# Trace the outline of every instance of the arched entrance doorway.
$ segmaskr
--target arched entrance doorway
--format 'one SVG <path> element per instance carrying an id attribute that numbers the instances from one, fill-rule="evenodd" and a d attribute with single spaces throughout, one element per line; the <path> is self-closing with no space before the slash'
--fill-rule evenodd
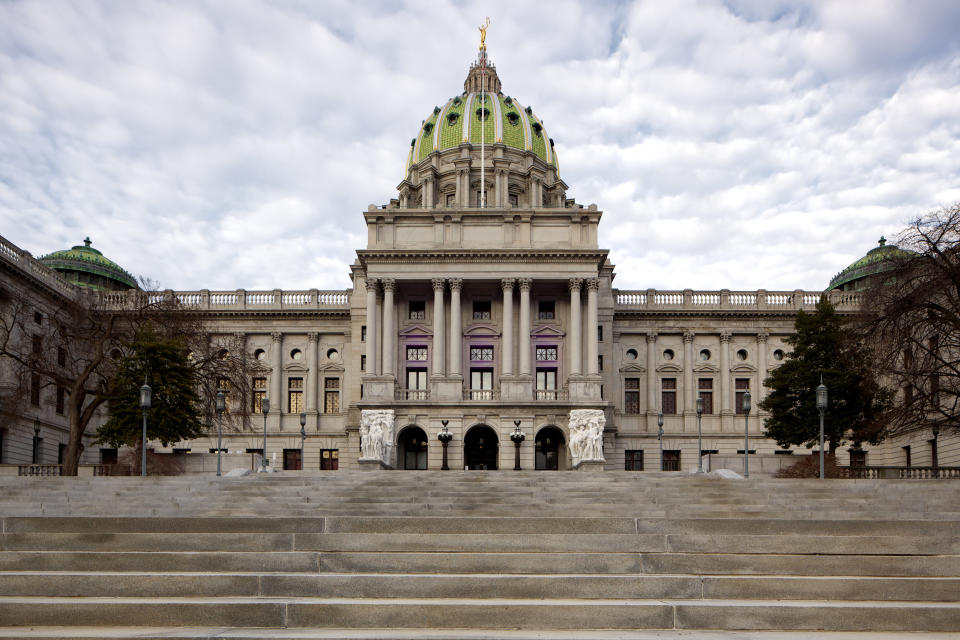
<path id="1" fill-rule="evenodd" d="M 424 431 L 419 427 L 412 425 L 403 429 L 398 436 L 398 462 L 403 470 L 427 470 L 428 439 Z"/>
<path id="2" fill-rule="evenodd" d="M 540 429 L 537 433 L 535 440 L 535 470 L 559 470 L 565 454 L 565 439 L 563 433 L 560 429 L 551 426 Z"/>
<path id="3" fill-rule="evenodd" d="M 495 431 L 487 425 L 479 425 L 471 428 L 467 433 L 464 439 L 464 463 L 466 469 L 475 470 L 496 470 L 498 457 L 498 439 Z"/>

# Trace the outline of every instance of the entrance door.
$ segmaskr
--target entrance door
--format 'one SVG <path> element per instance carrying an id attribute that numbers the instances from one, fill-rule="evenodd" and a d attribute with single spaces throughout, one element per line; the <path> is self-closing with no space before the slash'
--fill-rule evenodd
<path id="1" fill-rule="evenodd" d="M 402 431 L 398 440 L 399 448 L 400 463 L 405 470 L 427 470 L 427 463 L 428 441 L 425 433 L 421 428 L 414 426 L 409 426 Z"/>
<path id="2" fill-rule="evenodd" d="M 497 470 L 498 440 L 495 430 L 485 425 L 480 425 L 472 428 L 468 431 L 464 439 L 464 463 L 466 468 L 472 470 Z"/>
<path id="3" fill-rule="evenodd" d="M 565 441 L 563 434 L 560 430 L 554 427 L 545 427 L 538 432 L 535 441 L 535 470 L 558 470 L 561 452 L 561 448 Z"/>

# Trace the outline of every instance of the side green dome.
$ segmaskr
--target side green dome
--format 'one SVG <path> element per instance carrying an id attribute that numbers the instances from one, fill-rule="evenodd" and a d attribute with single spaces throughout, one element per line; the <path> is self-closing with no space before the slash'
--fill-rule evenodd
<path id="1" fill-rule="evenodd" d="M 135 278 L 114 262 L 103 256 L 101 252 L 91 247 L 92 243 L 88 236 L 84 241 L 84 245 L 77 245 L 68 250 L 56 251 L 40 258 L 40 262 L 60 273 L 76 285 L 95 290 L 122 290 L 138 288 Z"/>
<path id="2" fill-rule="evenodd" d="M 432 152 L 456 148 L 465 143 L 480 145 L 482 136 L 484 144 L 501 144 L 522 151 L 532 152 L 545 163 L 560 169 L 553 141 L 548 135 L 541 119 L 536 116 L 529 105 L 525 106 L 516 99 L 501 92 L 495 66 L 486 64 L 482 55 L 481 62 L 471 66 L 462 94 L 449 99 L 442 107 L 437 106 L 423 122 L 416 136 L 412 139 L 406 165 L 406 173 L 414 165 L 428 158 Z M 488 90 L 480 90 L 481 86 Z"/>
<path id="3" fill-rule="evenodd" d="M 855 290 L 863 288 L 865 279 L 877 273 L 889 270 L 891 266 L 890 262 L 893 258 L 911 256 L 912 252 L 901 249 L 895 245 L 888 244 L 885 238 L 881 237 L 877 247 L 870 250 L 867 254 L 844 269 L 832 278 L 826 291 L 837 290 Z"/>

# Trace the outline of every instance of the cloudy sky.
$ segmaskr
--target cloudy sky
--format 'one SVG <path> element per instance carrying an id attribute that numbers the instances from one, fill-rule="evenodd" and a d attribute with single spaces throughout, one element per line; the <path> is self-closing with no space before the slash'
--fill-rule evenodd
<path id="1" fill-rule="evenodd" d="M 956 0 L 789 2 L 766 0 L 611 2 L 483 2 L 155 1 L 34 0 L 0 2 L 0 234 L 37 256 L 82 242 L 83 236 L 130 271 L 174 289 L 339 288 L 349 286 L 348 265 L 365 242 L 361 211 L 395 197 L 410 140 L 432 108 L 458 93 L 477 46 L 478 26 L 487 14 L 493 20 L 486 40 L 506 92 L 533 106 L 556 143 L 569 195 L 604 210 L 600 240 L 617 266 L 619 288 L 820 289 L 840 269 L 919 213 L 960 199 L 960 7 Z"/>

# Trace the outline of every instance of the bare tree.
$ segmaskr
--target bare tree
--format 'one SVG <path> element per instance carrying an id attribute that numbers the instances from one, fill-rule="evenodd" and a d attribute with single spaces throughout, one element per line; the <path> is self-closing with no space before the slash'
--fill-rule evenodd
<path id="1" fill-rule="evenodd" d="M 885 416 L 889 434 L 898 435 L 921 429 L 930 429 L 934 437 L 945 430 L 960 430 L 957 413 L 960 406 L 960 203 L 919 216 L 897 237 L 900 250 L 888 256 L 886 268 L 871 278 L 860 320 L 862 330 L 880 365 L 881 372 L 898 392 L 896 401 Z"/>

